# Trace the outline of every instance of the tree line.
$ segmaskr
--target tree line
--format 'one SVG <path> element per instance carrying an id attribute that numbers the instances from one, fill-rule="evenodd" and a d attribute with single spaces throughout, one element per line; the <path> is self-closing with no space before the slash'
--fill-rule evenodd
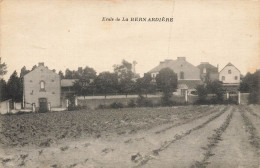
<path id="1" fill-rule="evenodd" d="M 98 95 L 102 95 L 106 96 L 112 94 L 124 94 L 127 98 L 127 95 L 132 94 L 145 95 L 154 93 L 158 91 L 163 93 L 162 101 L 168 105 L 172 94 L 177 88 L 177 74 L 173 72 L 170 68 L 165 68 L 161 70 L 154 80 L 150 73 L 145 73 L 142 78 L 133 72 L 133 68 L 132 64 L 125 60 L 122 60 L 122 62 L 113 66 L 113 72 L 104 71 L 98 74 L 93 68 L 87 66 L 84 68 L 80 67 L 76 70 L 66 69 L 64 74 L 61 70 L 58 73 L 62 79 L 77 79 L 73 86 L 73 88 L 78 96 Z M 35 64 L 30 70 L 23 66 L 19 75 L 15 70 L 6 82 L 2 77 L 0 80 L 0 101 L 11 99 L 17 102 L 21 102 L 23 95 L 23 76 L 38 67 Z M 260 70 L 259 70 L 254 73 L 247 73 L 242 79 L 239 90 L 242 92 L 250 93 L 249 98 L 249 103 L 259 103 Z M 201 101 L 205 101 L 208 94 L 213 94 L 216 102 L 222 101 L 223 97 L 223 90 L 219 81 L 215 81 L 197 87 L 198 96 Z M 0 62 L 0 76 L 7 74 L 7 65 Z M 54 68 L 53 72 L 57 72 Z"/>

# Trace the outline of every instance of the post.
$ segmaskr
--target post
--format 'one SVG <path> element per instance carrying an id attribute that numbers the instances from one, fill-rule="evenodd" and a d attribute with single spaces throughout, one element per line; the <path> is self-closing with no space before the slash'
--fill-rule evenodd
<path id="1" fill-rule="evenodd" d="M 66 99 L 66 106 L 67 110 L 69 106 L 69 101 L 70 100 Z"/>
<path id="2" fill-rule="evenodd" d="M 49 101 L 48 106 L 48 111 L 51 111 L 51 103 Z"/>
<path id="3" fill-rule="evenodd" d="M 226 93 L 227 101 L 229 98 L 229 92 Z"/>
<path id="4" fill-rule="evenodd" d="M 75 106 L 79 105 L 78 104 L 77 96 L 75 96 Z"/>
<path id="5" fill-rule="evenodd" d="M 33 102 L 32 107 L 32 111 L 35 112 L 36 112 L 35 102 L 34 104 Z"/>
<path id="6" fill-rule="evenodd" d="M 241 102 L 241 98 L 240 97 L 241 95 L 239 90 L 238 95 L 238 104 L 242 103 Z"/>
<path id="7" fill-rule="evenodd" d="M 185 101 L 187 104 L 188 100 L 188 90 L 185 90 Z"/>
<path id="8" fill-rule="evenodd" d="M 14 102 L 14 110 L 16 110 L 16 102 Z"/>
<path id="9" fill-rule="evenodd" d="M 11 102 L 7 101 L 7 113 L 11 112 L 10 111 L 10 103 Z"/>

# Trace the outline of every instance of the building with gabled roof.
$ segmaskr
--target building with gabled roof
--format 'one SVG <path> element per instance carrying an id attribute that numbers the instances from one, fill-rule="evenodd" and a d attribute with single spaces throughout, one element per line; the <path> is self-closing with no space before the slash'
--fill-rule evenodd
<path id="1" fill-rule="evenodd" d="M 167 59 L 164 61 L 160 62 L 160 64 L 148 72 L 152 74 L 151 75 L 154 81 L 155 81 L 156 75 L 160 73 L 158 72 L 164 68 L 169 68 L 171 69 L 177 74 L 178 78 L 178 88 L 176 94 L 183 95 L 184 95 L 185 92 L 188 91 L 188 94 L 196 90 L 197 85 L 201 84 L 202 83 L 200 77 L 200 69 L 188 62 L 187 62 L 185 57 L 179 57 L 175 60 Z"/>
<path id="2" fill-rule="evenodd" d="M 218 71 L 218 67 L 216 67 L 212 65 L 207 62 L 202 62 L 197 66 L 200 70 L 200 77 L 203 82 L 208 83 L 206 82 L 211 82 L 217 80 L 219 80 Z"/>
<path id="3" fill-rule="evenodd" d="M 239 87 L 240 83 L 241 74 L 239 69 L 235 67 L 232 63 L 228 63 L 219 73 L 219 82 L 220 80 L 223 84 L 223 88 L 227 91 L 237 91 Z"/>
<path id="4" fill-rule="evenodd" d="M 24 108 L 29 109 L 36 108 L 32 111 L 43 111 L 41 112 L 47 111 L 52 107 L 57 108 L 61 107 L 61 82 L 60 77 L 58 74 L 44 66 L 44 63 L 39 63 L 37 67 L 35 69 L 28 73 L 22 78 L 24 78 L 23 99 Z"/>

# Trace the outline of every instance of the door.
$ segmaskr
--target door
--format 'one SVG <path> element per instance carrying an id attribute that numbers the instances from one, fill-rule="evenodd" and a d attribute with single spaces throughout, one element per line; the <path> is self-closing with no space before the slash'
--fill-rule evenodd
<path id="1" fill-rule="evenodd" d="M 45 98 L 40 98 L 39 101 L 39 112 L 47 112 L 48 110 L 47 103 L 47 99 Z"/>

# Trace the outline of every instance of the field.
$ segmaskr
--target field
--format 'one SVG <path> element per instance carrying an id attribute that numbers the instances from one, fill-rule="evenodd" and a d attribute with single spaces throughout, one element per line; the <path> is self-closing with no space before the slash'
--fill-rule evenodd
<path id="1" fill-rule="evenodd" d="M 211 106 L 182 106 L 174 107 L 142 108 L 91 110 L 45 113 L 13 115 L 1 115 L 0 118 L 1 125 L 0 130 L 0 152 L 0 167 L 51 167 L 55 168 L 64 167 L 72 168 L 97 167 L 156 167 L 191 167 L 195 168 L 212 167 L 245 167 L 251 168 L 260 166 L 260 106 L 253 105 L 247 106 L 235 106 L 213 105 Z"/>

